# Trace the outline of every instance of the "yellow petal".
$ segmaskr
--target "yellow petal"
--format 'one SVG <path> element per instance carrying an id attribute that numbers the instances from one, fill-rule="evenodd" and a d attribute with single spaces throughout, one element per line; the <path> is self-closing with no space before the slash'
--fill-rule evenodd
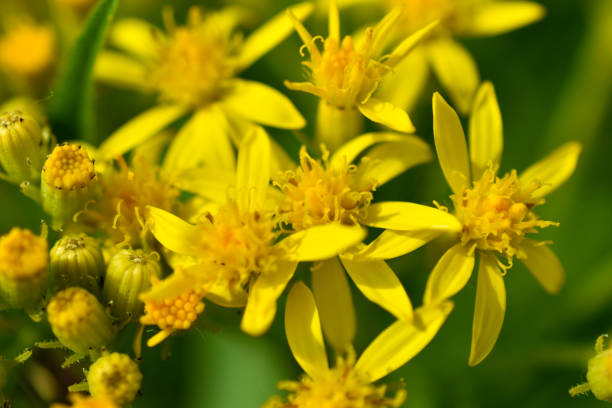
<path id="1" fill-rule="evenodd" d="M 388 74 L 384 76 L 377 89 L 376 94 L 378 98 L 388 101 L 408 112 L 411 112 L 421 96 L 429 78 L 429 64 L 424 54 L 419 47 L 405 58 Z"/>
<path id="2" fill-rule="evenodd" d="M 195 226 L 188 223 L 170 212 L 158 208 L 147 206 L 149 226 L 152 233 L 161 244 L 172 251 L 182 254 L 191 255 L 197 254 L 197 244 L 199 236 L 199 229 Z"/>
<path id="3" fill-rule="evenodd" d="M 285 316 L 285 329 L 288 342 L 295 359 L 302 368 L 304 372 L 314 379 L 321 378 L 328 369 L 328 362 L 322 335 L 319 316 L 312 293 L 302 282 L 297 282 L 291 289 L 286 303 Z"/>
<path id="4" fill-rule="evenodd" d="M 393 39 L 393 30 L 397 22 L 401 15 L 403 10 L 403 6 L 398 6 L 389 11 L 373 28 L 371 49 L 375 52 L 379 52 L 387 48 L 387 43 Z"/>
<path id="5" fill-rule="evenodd" d="M 552 294 L 558 294 L 561 290 L 565 282 L 565 274 L 564 269 L 560 261 L 553 251 L 546 245 L 530 240 L 525 240 L 521 245 L 521 249 L 525 252 L 526 258 L 521 260 L 545 290 Z"/>
<path id="6" fill-rule="evenodd" d="M 392 259 L 409 253 L 419 248 L 440 235 L 442 231 L 426 229 L 425 230 L 405 231 L 401 231 L 385 230 L 373 241 L 366 247 L 354 254 L 354 259 L 364 261 L 371 260 Z"/>
<path id="7" fill-rule="evenodd" d="M 246 38 L 241 51 L 238 64 L 241 70 L 244 70 L 264 55 L 287 37 L 293 31 L 293 25 L 291 21 L 287 16 L 285 11 L 281 12 L 263 25 Z M 307 18 L 313 12 L 313 5 L 309 2 L 303 2 L 289 8 L 295 17 L 301 21 Z"/>
<path id="8" fill-rule="evenodd" d="M 290 259 L 300 261 L 313 261 L 327 259 L 337 255 L 347 249 L 359 243 L 365 238 L 366 232 L 363 228 L 346 226 L 336 223 L 315 226 L 299 232 L 292 234 L 280 242 Z"/>
<path id="9" fill-rule="evenodd" d="M 434 29 L 438 26 L 439 22 L 436 21 L 415 32 L 405 39 L 398 45 L 394 49 L 389 57 L 384 63 L 393 68 L 403 61 L 406 56 L 426 38 L 431 34 Z"/>
<path id="10" fill-rule="evenodd" d="M 176 105 L 162 105 L 151 109 L 137 116 L 125 124 L 108 137 L 101 145 L 99 149 L 99 153 L 102 158 L 107 159 L 113 158 L 126 152 L 158 133 L 173 122 L 185 114 L 188 108 Z"/>
<path id="11" fill-rule="evenodd" d="M 373 132 L 369 133 L 363 134 L 345 143 L 336 150 L 330 157 L 330 166 L 335 167 L 340 167 L 347 163 L 351 163 L 361 154 L 367 149 L 376 144 L 386 142 L 402 141 L 406 135 L 393 132 Z"/>
<path id="12" fill-rule="evenodd" d="M 504 280 L 494 255 L 481 254 L 478 275 L 474 316 L 472 332 L 472 339 L 471 350 L 469 360 L 469 365 L 474 366 L 480 363 L 492 350 L 496 342 L 502 327 L 506 308 L 506 294 Z"/>
<path id="13" fill-rule="evenodd" d="M 475 262 L 474 253 L 470 254 L 469 247 L 459 243 L 448 250 L 439 260 L 428 278 L 423 301 L 424 304 L 435 304 L 447 300 L 460 291 L 467 283 L 471 277 Z"/>
<path id="14" fill-rule="evenodd" d="M 133 166 L 141 160 L 142 160 L 149 165 L 154 167 L 158 166 L 161 157 L 170 141 L 174 135 L 172 131 L 168 130 L 164 130 L 138 146 L 135 147 L 131 154 L 131 158 L 130 159 Z"/>
<path id="15" fill-rule="evenodd" d="M 356 330 L 356 318 L 350 289 L 346 275 L 337 257 L 315 263 L 311 269 L 312 283 L 313 292 L 320 315 L 325 337 L 335 350 L 340 353 L 345 352 L 352 344 Z"/>
<path id="16" fill-rule="evenodd" d="M 479 85 L 480 80 L 477 67 L 473 59 L 467 50 L 463 46 L 449 38 L 442 38 L 435 41 L 431 41 L 427 43 L 427 49 L 429 58 L 433 69 L 442 86 L 448 91 L 459 112 L 463 114 L 468 113 L 472 105 L 474 95 Z"/>
<path id="17" fill-rule="evenodd" d="M 223 100 L 223 105 L 230 111 L 254 122 L 269 126 L 287 129 L 299 129 L 304 127 L 306 123 L 304 118 L 287 97 L 275 89 L 261 83 L 253 81 L 240 80 L 236 79 L 230 92 Z"/>
<path id="18" fill-rule="evenodd" d="M 411 135 L 404 135 L 401 140 L 394 142 L 383 143 L 372 148 L 366 155 L 369 158 L 374 161 L 374 164 L 368 168 L 367 175 L 357 172 L 358 177 L 374 178 L 377 183 L 377 188 L 413 167 L 433 160 L 433 154 L 429 146 L 419 138 Z"/>
<path id="19" fill-rule="evenodd" d="M 545 16 L 546 10 L 543 6 L 535 2 L 523 1 L 498 1 L 494 2 L 483 2 L 474 7 L 470 15 L 461 26 L 461 33 L 465 35 L 486 36 L 501 34 L 531 24 L 540 20 Z"/>
<path id="20" fill-rule="evenodd" d="M 434 139 L 439 161 L 445 177 L 454 194 L 461 195 L 465 187 L 469 186 L 470 182 L 470 169 L 467 151 L 467 146 L 464 133 L 459 118 L 456 113 L 447 103 L 438 92 L 433 95 L 433 125 Z"/>
<path id="21" fill-rule="evenodd" d="M 147 301 L 151 300 L 156 301 L 163 300 L 179 296 L 191 290 L 195 287 L 201 286 L 207 282 L 210 282 L 214 275 L 214 268 L 207 268 L 202 265 L 192 265 L 192 266 L 175 270 L 170 276 L 161 281 L 139 297 L 143 301 Z"/>
<path id="22" fill-rule="evenodd" d="M 229 138 L 229 126 L 221 109 L 214 105 L 206 108 L 198 109 L 188 122 L 184 124 L 170 145 L 162 167 L 170 174 L 197 167 L 203 164 L 209 167 L 230 171 L 234 171 L 236 167 L 235 154 Z"/>
<path id="23" fill-rule="evenodd" d="M 174 185 L 180 189 L 196 194 L 206 199 L 220 203 L 225 202 L 228 196 L 228 189 L 236 184 L 236 173 L 216 168 L 208 167 L 201 167 L 182 171 L 172 178 Z"/>
<path id="24" fill-rule="evenodd" d="M 393 105 L 392 103 L 379 100 L 371 97 L 364 103 L 358 105 L 358 108 L 362 114 L 372 121 L 383 125 L 397 131 L 407 133 L 411 133 L 415 131 L 415 128 L 408 114 L 403 110 Z"/>
<path id="25" fill-rule="evenodd" d="M 477 93 L 475 99 L 472 113 L 470 117 L 470 129 L 469 133 L 470 141 L 470 155 L 472 167 L 472 179 L 479 180 L 486 169 L 492 164 L 496 170 L 498 168 L 501 160 L 503 145 L 503 130 L 502 119 L 493 84 L 487 81 L 482 84 Z"/>
<path id="26" fill-rule="evenodd" d="M 336 0 L 329 0 L 329 5 L 328 28 L 328 37 L 334 39 L 339 42 L 340 40 L 340 20 L 338 6 Z"/>
<path id="27" fill-rule="evenodd" d="M 96 80 L 104 83 L 119 87 L 140 90 L 147 90 L 147 69 L 143 64 L 131 58 L 115 52 L 109 51 L 103 51 L 97 57 L 94 69 L 94 76 Z"/>
<path id="28" fill-rule="evenodd" d="M 157 58 L 159 46 L 158 42 L 164 35 L 161 31 L 154 26 L 142 20 L 131 18 L 125 18 L 115 23 L 112 28 L 109 34 L 109 42 L 113 45 L 131 54 L 147 60 Z"/>
<path id="29" fill-rule="evenodd" d="M 535 198 L 544 197 L 556 189 L 568 179 L 573 173 L 576 167 L 578 159 L 582 149 L 581 143 L 576 142 L 568 142 L 541 160 L 532 165 L 520 175 L 520 182 L 525 186 L 535 183 L 543 185 L 532 194 Z"/>
<path id="30" fill-rule="evenodd" d="M 445 302 L 435 306 L 420 308 L 416 310 L 415 317 L 412 322 L 399 320 L 390 326 L 373 341 L 363 353 L 355 365 L 355 369 L 364 375 L 371 382 L 375 382 L 403 365 L 424 349 L 435 336 L 453 308 L 452 302 Z"/>
<path id="31" fill-rule="evenodd" d="M 296 262 L 279 262 L 275 271 L 260 274 L 251 288 L 250 288 L 248 300 L 241 323 L 241 329 L 245 332 L 253 336 L 257 336 L 261 335 L 267 331 L 272 323 L 276 314 L 277 306 L 277 301 L 289 281 L 293 275 L 297 266 Z"/>
<path id="32" fill-rule="evenodd" d="M 220 306 L 230 308 L 239 308 L 244 307 L 247 303 L 248 295 L 242 288 L 235 285 L 228 285 L 227 281 L 221 281 L 211 286 L 205 297 L 212 302 Z"/>
<path id="33" fill-rule="evenodd" d="M 427 229 L 432 230 L 456 232 L 460 231 L 462 227 L 460 223 L 455 216 L 447 212 L 432 207 L 406 202 L 394 202 L 390 201 L 372 204 L 369 208 L 364 224 L 372 227 L 403 231 L 418 231 Z"/>
<path id="34" fill-rule="evenodd" d="M 269 183 L 270 175 L 270 149 L 269 138 L 266 132 L 260 126 L 253 126 L 250 132 L 241 143 L 239 147 L 238 157 L 236 185 L 240 199 L 237 204 L 243 209 L 254 208 L 259 208 L 264 202 Z"/>
<path id="35" fill-rule="evenodd" d="M 345 267 L 348 274 L 359 289 L 369 300 L 385 309 L 397 318 L 408 322 L 412 320 L 413 316 L 413 310 L 411 302 L 405 290 L 400 281 L 391 268 L 383 261 L 356 261 L 342 258 L 342 262 Z"/>

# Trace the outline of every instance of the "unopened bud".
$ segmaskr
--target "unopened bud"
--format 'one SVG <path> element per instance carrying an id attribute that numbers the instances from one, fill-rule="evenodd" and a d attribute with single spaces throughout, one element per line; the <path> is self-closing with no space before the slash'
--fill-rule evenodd
<path id="1" fill-rule="evenodd" d="M 50 252 L 50 270 L 52 278 L 52 284 L 55 289 L 63 289 L 69 287 L 81 287 L 86 289 L 95 295 L 99 295 L 100 284 L 104 271 L 104 259 L 99 245 L 97 240 L 84 234 L 79 234 L 75 235 L 67 235 L 58 240 Z"/>
<path id="2" fill-rule="evenodd" d="M 140 388 L 142 380 L 142 375 L 137 365 L 127 354 L 116 353 L 107 354 L 97 359 L 90 367 L 87 377 L 90 392 L 93 397 L 106 397 L 114 401 L 117 405 L 122 406 L 134 400 Z"/>
<path id="3" fill-rule="evenodd" d="M 146 253 L 141 250 L 130 250 L 126 249 L 118 252 L 110 259 L 106 274 L 103 292 L 103 299 L 110 305 L 113 316 L 123 320 L 136 319 L 144 312 L 144 304 L 139 298 L 140 294 L 147 291 L 151 286 L 151 277 L 159 278 L 161 274 L 157 253 Z"/>
<path id="4" fill-rule="evenodd" d="M 0 295 L 11 308 L 22 308 L 29 309 L 41 304 L 48 286 L 49 275 L 48 270 L 48 245 L 46 240 L 33 234 L 31 231 L 18 228 L 13 228 L 10 232 L 0 238 Z"/>
<path id="5" fill-rule="evenodd" d="M 94 296 L 83 288 L 72 287 L 61 291 L 53 296 L 47 307 L 48 319 L 54 334 L 64 346 L 79 354 L 87 354 L 89 350 L 99 350 L 110 343 L 113 339 L 115 334 L 111 321 L 104 308 Z"/>
<path id="6" fill-rule="evenodd" d="M 31 115 L 23 113 L 19 111 L 5 113 L 0 116 L 0 162 L 9 179 L 16 183 L 39 180 L 41 171 L 47 152 L 41 129 L 38 123 Z"/>
<path id="7" fill-rule="evenodd" d="M 57 145 L 45 161 L 42 172 L 41 193 L 43 208 L 53 219 L 52 226 L 56 229 L 60 228 L 64 221 L 72 217 L 74 213 L 81 209 L 94 192 L 95 179 L 94 162 L 85 149 L 79 145 L 71 144 Z"/>

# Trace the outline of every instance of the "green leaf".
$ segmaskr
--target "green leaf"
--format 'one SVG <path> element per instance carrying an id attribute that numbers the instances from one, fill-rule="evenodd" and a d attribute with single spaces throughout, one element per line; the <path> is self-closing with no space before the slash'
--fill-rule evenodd
<path id="1" fill-rule="evenodd" d="M 78 139 L 93 143 L 97 142 L 93 124 L 93 70 L 96 58 L 103 45 L 106 33 L 110 25 L 117 6 L 118 0 L 101 0 L 86 21 L 83 30 L 76 40 L 70 52 L 65 66 L 59 80 L 49 107 L 49 119 L 53 130 L 59 140 Z"/>

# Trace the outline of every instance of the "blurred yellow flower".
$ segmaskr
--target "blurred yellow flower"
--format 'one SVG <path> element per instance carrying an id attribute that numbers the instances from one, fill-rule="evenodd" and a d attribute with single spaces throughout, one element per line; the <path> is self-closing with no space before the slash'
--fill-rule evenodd
<path id="1" fill-rule="evenodd" d="M 338 408 L 361 407 L 366 408 L 402 406 L 406 398 L 406 390 L 400 390 L 392 397 L 387 396 L 387 385 L 376 386 L 373 383 L 402 366 L 421 351 L 434 337 L 452 309 L 452 303 L 448 301 L 435 306 L 417 311 L 419 324 L 398 321 L 390 326 L 373 341 L 355 362 L 355 352 L 350 348 L 345 357 L 339 355 L 335 367 L 329 368 L 318 310 L 312 292 L 300 281 L 292 287 L 287 300 L 285 315 L 285 329 L 288 342 L 294 357 L 305 373 L 300 381 L 283 381 L 278 384 L 279 388 L 290 392 L 285 403 L 281 398 L 273 397 L 265 404 L 263 408 L 300 408 L 330 407 Z"/>
<path id="2" fill-rule="evenodd" d="M 51 408 L 119 408 L 113 401 L 105 397 L 90 397 L 79 394 L 72 394 L 68 397 L 72 404 L 70 405 L 56 403 L 51 405 Z"/>
<path id="3" fill-rule="evenodd" d="M 172 154 L 187 158 L 189 164 L 209 161 L 218 149 L 231 149 L 229 120 L 246 120 L 280 128 L 297 129 L 305 126 L 305 120 L 288 98 L 272 88 L 261 83 L 237 78 L 238 74 L 246 69 L 285 38 L 291 30 L 291 23 L 285 15 L 277 16 L 243 40 L 233 31 L 241 16 L 233 7 L 203 15 L 200 8 L 191 8 L 186 26 L 176 26 L 171 9 L 165 9 L 164 18 L 167 34 L 143 21 L 132 19 L 120 20 L 110 32 L 110 42 L 128 54 L 111 51 L 103 52 L 96 63 L 96 74 L 99 80 L 113 84 L 158 93 L 161 104 L 128 122 L 102 143 L 100 150 L 101 157 L 110 158 L 128 151 L 189 112 L 194 114 L 184 125 L 171 146 Z M 312 4 L 302 3 L 291 8 L 302 20 L 312 12 Z"/>
<path id="4" fill-rule="evenodd" d="M 612 364 L 612 354 L 609 347 L 605 348 L 604 343 L 608 335 L 602 335 L 597 338 L 595 345 L 595 349 L 596 355 L 588 361 L 587 382 L 574 386 L 569 390 L 569 394 L 573 397 L 591 391 L 596 398 L 602 401 L 612 402 L 612 376 L 611 372 Z"/>
<path id="5" fill-rule="evenodd" d="M 558 259 L 548 247 L 546 241 L 539 242 L 526 237 L 540 229 L 557 223 L 539 220 L 532 208 L 545 202 L 544 197 L 565 182 L 574 171 L 581 148 L 580 144 L 571 141 L 519 175 L 514 170 L 504 176 L 497 176 L 503 144 L 501 115 L 492 84 L 487 82 L 479 89 L 470 124 L 470 157 L 459 117 L 437 92 L 433 97 L 434 137 L 441 168 L 453 193 L 454 214 L 449 213 L 447 209 L 438 205 L 438 209 L 411 203 L 379 203 L 371 206 L 371 214 L 376 214 L 380 221 L 365 222 L 372 226 L 401 230 L 409 240 L 422 239 L 423 243 L 445 232 L 454 233 L 457 242 L 440 259 L 429 277 L 424 297 L 424 304 L 435 304 L 451 297 L 464 287 L 470 278 L 478 254 L 480 260 L 469 365 L 476 365 L 486 357 L 493 348 L 502 326 L 506 305 L 505 288 L 502 275 L 512 267 L 514 258 L 520 259 L 549 293 L 559 293 L 564 282 L 564 271 Z M 498 257 L 505 259 L 505 265 Z"/>

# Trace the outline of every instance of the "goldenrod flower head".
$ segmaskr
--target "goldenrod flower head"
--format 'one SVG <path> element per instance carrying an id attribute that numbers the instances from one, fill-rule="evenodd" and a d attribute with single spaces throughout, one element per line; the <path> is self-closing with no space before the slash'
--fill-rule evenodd
<path id="1" fill-rule="evenodd" d="M 5 112 L 0 117 L 0 163 L 11 180 L 17 183 L 25 181 L 34 181 L 39 179 L 42 168 L 47 152 L 47 147 L 43 139 L 43 135 L 40 127 L 36 120 L 29 114 L 18 111 Z"/>
<path id="2" fill-rule="evenodd" d="M 103 298 L 105 303 L 109 305 L 113 316 L 122 319 L 136 319 L 143 313 L 144 305 L 139 296 L 150 288 L 152 277 L 161 278 L 161 268 L 159 262 L 159 255 L 155 253 L 146 253 L 141 250 L 124 249 L 119 251 L 110 259 L 104 281 Z"/>
<path id="3" fill-rule="evenodd" d="M 104 396 L 92 397 L 86 396 L 79 394 L 72 394 L 68 397 L 72 404 L 71 405 L 61 404 L 56 403 L 51 405 L 51 408 L 121 408 L 110 399 Z"/>
<path id="4" fill-rule="evenodd" d="M 90 349 L 98 350 L 109 344 L 113 340 L 115 333 L 111 321 L 104 308 L 95 297 L 85 289 L 77 287 L 71 287 L 55 294 L 51 299 L 47 307 L 48 319 L 54 334 L 63 345 L 75 352 L 86 355 Z"/>
<path id="5" fill-rule="evenodd" d="M 89 391 L 93 397 L 105 397 L 115 402 L 117 405 L 122 406 L 134 400 L 140 388 L 142 380 L 142 375 L 136 363 L 128 355 L 115 352 L 113 353 L 104 355 L 96 360 L 90 367 L 87 376 L 87 382 L 89 385 Z"/>
<path id="6" fill-rule="evenodd" d="M 39 25 L 26 19 L 20 22 L 15 22 L 13 27 L 0 38 L 0 66 L 10 74 L 26 78 L 36 77 L 47 71 L 53 63 L 55 55 L 55 36 L 54 32 L 50 27 Z"/>
<path id="7" fill-rule="evenodd" d="M 63 222 L 73 216 L 78 210 L 82 208 L 93 192 L 93 187 L 95 183 L 95 175 L 94 162 L 85 148 L 76 144 L 63 144 L 55 147 L 44 163 L 42 172 L 41 195 L 44 210 L 52 216 L 52 227 L 56 229 L 60 228 Z"/>
<path id="8" fill-rule="evenodd" d="M 612 402 L 612 351 L 609 346 L 604 349 L 604 342 L 608 335 L 602 335 L 596 340 L 595 347 L 596 355 L 588 361 L 587 382 L 576 386 L 572 387 L 569 392 L 572 397 L 591 391 L 597 399 L 608 402 Z"/>
<path id="9" fill-rule="evenodd" d="M 100 246 L 97 240 L 85 234 L 71 234 L 63 237 L 55 243 L 50 252 L 50 270 L 54 286 L 59 289 L 76 286 L 84 288 L 94 294 L 98 294 L 100 289 L 100 283 L 105 271 L 105 267 L 104 260 Z"/>
<path id="10" fill-rule="evenodd" d="M 159 92 L 162 100 L 196 106 L 205 105 L 219 98 L 227 85 L 226 80 L 233 76 L 235 68 L 236 50 L 239 45 L 239 37 L 233 36 L 224 21 L 220 21 L 214 13 L 204 16 L 202 10 L 197 7 L 191 7 L 186 26 L 176 26 L 172 13 L 168 11 L 165 15 L 166 19 L 166 29 L 169 35 L 167 38 L 159 37 L 156 63 L 152 66 L 150 76 L 151 83 Z"/>
<path id="11" fill-rule="evenodd" d="M 11 307 L 18 308 L 30 308 L 41 302 L 48 285 L 48 265 L 49 261 L 47 240 L 35 235 L 31 231 L 15 227 L 7 234 L 0 238 L 0 294 Z"/>
<path id="12" fill-rule="evenodd" d="M 514 255 L 525 256 L 520 251 L 520 247 L 527 233 L 537 233 L 539 228 L 543 228 L 557 224 L 553 222 L 539 220 L 537 216 L 532 210 L 535 206 L 545 203 L 542 197 L 534 197 L 533 193 L 541 186 L 537 184 L 522 186 L 515 169 L 502 177 L 497 177 L 493 169 L 487 169 L 479 180 L 474 181 L 472 187 L 466 187 L 461 194 L 451 196 L 454 205 L 456 218 L 462 223 L 461 241 L 467 245 L 474 245 L 477 249 L 494 251 L 506 257 L 511 265 Z"/>
<path id="13" fill-rule="evenodd" d="M 290 392 L 285 403 L 273 402 L 266 406 L 270 408 L 274 407 L 285 408 L 370 408 L 399 407 L 403 405 L 406 399 L 406 390 L 402 389 L 398 390 L 394 397 L 387 397 L 387 385 L 375 386 L 359 372 L 354 369 L 355 357 L 353 352 L 345 359 L 339 356 L 335 366 L 324 373 L 321 378 L 313 379 L 305 374 L 299 382 L 291 381 L 283 381 L 279 383 L 278 388 Z"/>
<path id="14" fill-rule="evenodd" d="M 280 204 L 279 215 L 282 222 L 290 225 L 293 230 L 301 230 L 312 226 L 335 222 L 350 226 L 357 225 L 362 221 L 366 214 L 376 186 L 374 178 L 364 178 L 360 176 L 367 172 L 369 161 L 364 159 L 359 165 L 345 163 L 340 166 L 330 166 L 328 160 L 329 154 L 325 151 L 321 160 L 315 160 L 308 153 L 304 146 L 300 151 L 300 167 L 295 171 L 287 171 L 275 181 L 285 195 L 284 202 Z"/>
<path id="15" fill-rule="evenodd" d="M 188 330 L 197 318 L 204 310 L 205 306 L 201 299 L 207 291 L 202 287 L 188 290 L 177 296 L 168 297 L 164 299 L 155 299 L 149 300 L 145 298 L 145 315 L 140 318 L 141 325 L 157 325 L 161 330 L 160 332 L 148 340 L 147 345 L 152 347 L 160 343 L 177 330 Z M 155 277 L 151 278 L 153 289 L 160 284 L 160 280 Z M 178 269 L 174 273 L 180 275 L 182 270 Z"/>

